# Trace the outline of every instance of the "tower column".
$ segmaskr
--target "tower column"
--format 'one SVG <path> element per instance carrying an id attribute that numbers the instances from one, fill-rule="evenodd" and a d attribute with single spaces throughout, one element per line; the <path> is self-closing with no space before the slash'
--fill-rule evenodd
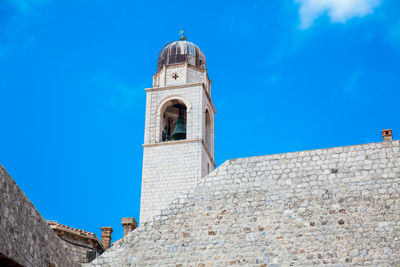
<path id="1" fill-rule="evenodd" d="M 201 50 L 194 44 L 185 40 L 180 40 L 167 45 L 159 54 L 157 72 L 153 77 L 153 87 L 145 89 L 147 95 L 145 141 L 143 145 L 143 161 L 142 184 L 140 216 L 140 223 L 152 220 L 154 216 L 162 215 L 161 211 L 177 198 L 182 197 L 197 184 L 199 180 L 215 168 L 214 157 L 214 118 L 215 110 L 208 92 L 210 83 L 207 73 L 205 57 Z"/>

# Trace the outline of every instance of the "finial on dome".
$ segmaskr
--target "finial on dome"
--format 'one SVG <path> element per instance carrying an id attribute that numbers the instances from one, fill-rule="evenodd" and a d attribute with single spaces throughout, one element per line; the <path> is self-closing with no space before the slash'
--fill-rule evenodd
<path id="1" fill-rule="evenodd" d="M 180 36 L 180 40 L 182 41 L 186 41 L 187 39 L 187 38 L 184 34 L 184 30 L 183 29 L 179 32 Z"/>

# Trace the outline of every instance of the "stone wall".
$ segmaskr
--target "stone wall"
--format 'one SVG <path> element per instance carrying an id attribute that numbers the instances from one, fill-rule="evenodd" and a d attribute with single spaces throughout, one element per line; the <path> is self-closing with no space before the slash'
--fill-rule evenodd
<path id="1" fill-rule="evenodd" d="M 73 261 L 71 256 L 56 235 L 26 196 L 0 164 L 0 253 L 24 266 L 31 266 L 35 267 L 40 266 L 50 266 L 50 264 L 55 264 L 55 266 L 78 266 Z"/>
<path id="2" fill-rule="evenodd" d="M 262 266 L 304 266 L 328 264 L 332 266 L 400 266 L 400 141 L 394 141 L 350 146 L 229 160 L 199 182 L 185 198 L 177 199 L 157 216 L 114 244 L 112 248 L 87 266 L 216 266 L 239 265 Z"/>
<path id="3" fill-rule="evenodd" d="M 210 82 L 207 75 L 207 70 L 201 69 L 196 67 L 189 64 L 181 63 L 179 64 L 167 65 L 157 73 L 153 77 L 153 87 L 156 88 L 160 87 L 169 86 L 180 85 L 190 83 L 205 83 L 208 93 L 210 93 Z"/>
<path id="4" fill-rule="evenodd" d="M 207 151 L 206 150 L 206 146 L 203 146 L 203 150 L 202 157 L 203 158 L 202 163 L 202 170 L 201 177 L 203 177 L 207 175 L 214 170 L 215 166 L 214 163 L 215 165 L 214 161 L 212 161 L 208 155 Z M 185 190 L 183 194 L 182 195 L 188 191 L 189 190 Z M 193 188 L 193 186 L 189 187 L 192 188 Z"/>
<path id="5" fill-rule="evenodd" d="M 56 234 L 60 239 L 69 253 L 71 254 L 74 261 L 78 263 L 88 263 L 90 262 L 104 251 L 104 249 L 99 239 L 95 235 L 94 233 L 71 227 L 61 224 L 55 221 L 47 221 L 49 226 Z"/>
<path id="6" fill-rule="evenodd" d="M 170 142 L 169 144 L 153 145 L 144 147 L 143 158 L 143 167 L 141 197 L 140 222 L 144 222 L 150 219 L 157 214 L 176 198 L 180 197 L 191 188 L 193 188 L 202 176 L 203 178 L 201 166 L 201 157 L 203 149 L 201 141 L 188 141 L 184 140 L 182 141 Z"/>
<path id="7" fill-rule="evenodd" d="M 205 140 L 207 147 L 208 150 L 211 155 L 213 168 L 214 170 L 215 165 L 214 160 L 215 150 L 214 145 L 215 147 L 215 111 L 213 108 L 212 104 L 209 100 L 210 94 L 203 90 L 202 95 L 202 105 L 203 111 L 202 109 L 204 123 L 202 124 L 203 138 Z M 207 128 L 206 115 L 206 110 L 209 114 L 209 128 Z"/>
<path id="8" fill-rule="evenodd" d="M 80 263 L 88 263 L 92 261 L 96 256 L 97 258 L 97 251 L 92 247 L 88 246 L 88 243 L 83 240 L 74 238 L 71 236 L 63 235 L 65 236 L 60 237 L 65 247 L 69 252 L 72 256 L 72 258 L 75 262 Z"/>
<path id="9" fill-rule="evenodd" d="M 205 75 L 205 71 L 198 71 L 200 70 L 194 67 L 189 66 L 187 69 L 187 83 L 193 83 L 206 82 L 206 80 L 204 76 Z"/>
<path id="10" fill-rule="evenodd" d="M 169 86 L 174 85 L 184 84 L 186 79 L 185 77 L 187 72 L 186 71 L 186 67 L 185 69 L 184 64 L 178 64 L 174 66 L 169 66 L 165 69 L 166 71 L 165 76 L 166 74 L 165 81 L 165 86 Z"/>

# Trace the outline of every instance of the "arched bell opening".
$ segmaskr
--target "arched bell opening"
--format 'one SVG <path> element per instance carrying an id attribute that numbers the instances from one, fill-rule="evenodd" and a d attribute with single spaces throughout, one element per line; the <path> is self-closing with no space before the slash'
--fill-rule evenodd
<path id="1" fill-rule="evenodd" d="M 209 109 L 206 109 L 205 116 L 205 141 L 209 151 L 211 152 L 209 153 L 213 153 L 213 126 L 212 122 L 211 115 L 208 110 Z"/>
<path id="2" fill-rule="evenodd" d="M 179 100 L 175 99 L 167 102 L 164 106 L 161 113 L 161 142 L 171 141 L 184 140 L 186 139 L 187 112 L 187 108 L 185 104 Z"/>

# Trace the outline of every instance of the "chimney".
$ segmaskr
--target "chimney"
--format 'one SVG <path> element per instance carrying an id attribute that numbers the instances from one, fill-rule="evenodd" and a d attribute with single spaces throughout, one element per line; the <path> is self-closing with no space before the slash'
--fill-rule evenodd
<path id="1" fill-rule="evenodd" d="M 127 218 L 122 218 L 121 223 L 124 229 L 124 237 L 131 231 L 132 231 L 137 228 L 137 223 L 133 217 L 125 217 Z"/>
<path id="2" fill-rule="evenodd" d="M 392 140 L 392 130 L 390 129 L 385 129 L 387 130 L 382 130 L 382 135 L 384 143 L 385 142 L 391 142 Z"/>
<path id="3" fill-rule="evenodd" d="M 102 233 L 101 237 L 101 241 L 105 249 L 108 249 L 111 245 L 111 233 L 113 232 L 112 227 L 101 227 Z"/>

